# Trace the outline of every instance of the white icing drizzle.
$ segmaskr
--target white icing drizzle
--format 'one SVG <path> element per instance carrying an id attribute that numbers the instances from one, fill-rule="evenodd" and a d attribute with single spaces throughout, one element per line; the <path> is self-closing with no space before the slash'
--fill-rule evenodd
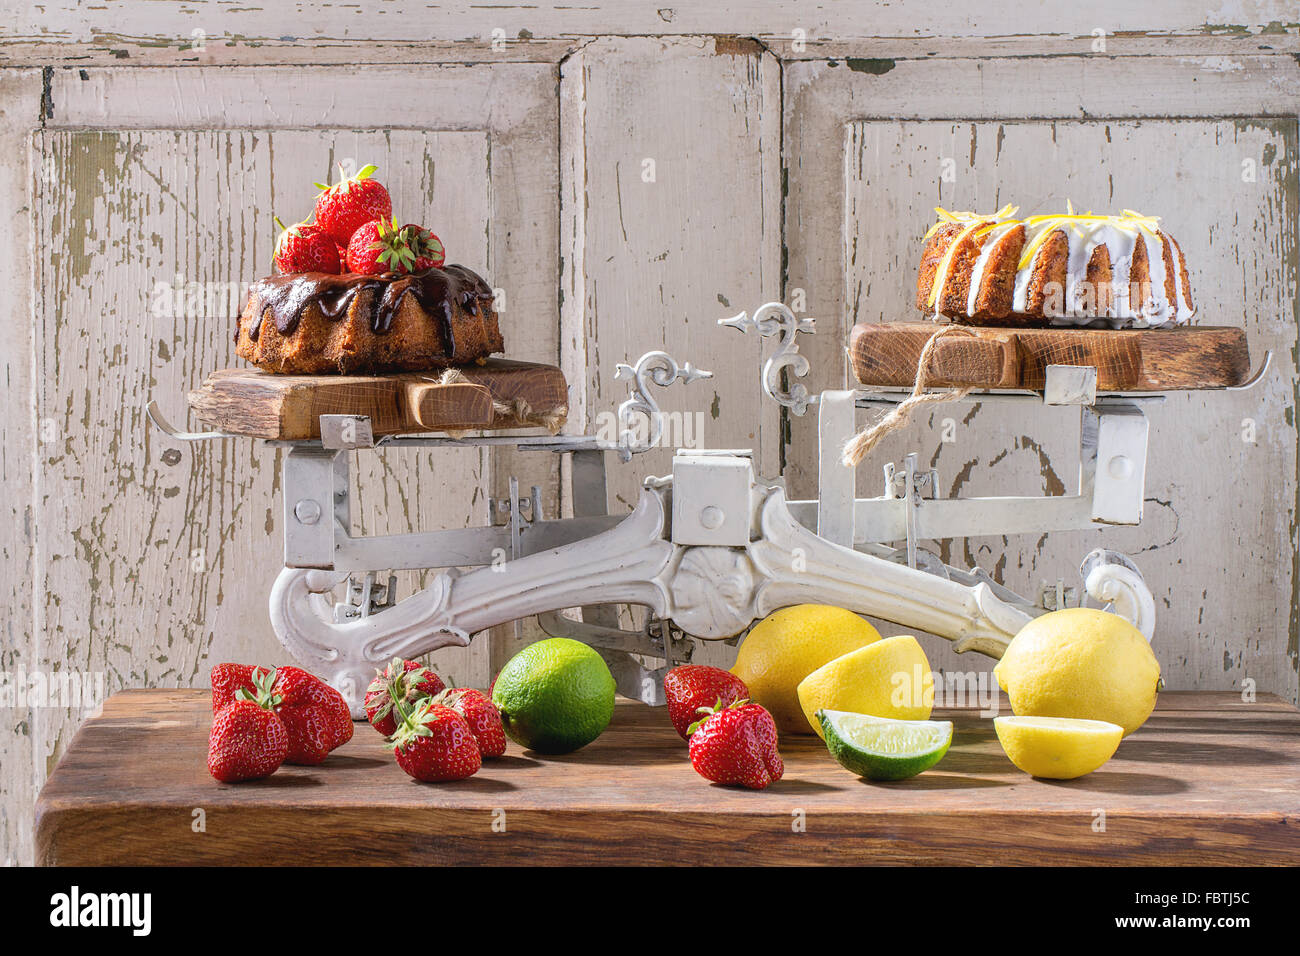
<path id="1" fill-rule="evenodd" d="M 1005 235 L 1017 226 L 1016 222 L 998 224 L 986 235 L 978 257 L 972 269 L 967 304 L 967 315 L 974 315 L 976 310 L 976 303 L 987 264 L 996 245 Z"/>
<path id="2" fill-rule="evenodd" d="M 1120 216 L 1075 215 L 1030 217 L 1027 221 L 1008 218 L 1005 210 L 983 218 L 971 213 L 951 213 L 938 209 L 942 221 L 969 224 L 953 241 L 950 250 L 970 232 L 969 223 L 980 219 L 995 222 L 982 237 L 982 244 L 971 272 L 965 314 L 973 317 L 987 267 L 997 243 L 1018 226 L 1025 226 L 1025 238 L 1013 288 L 1012 312 L 1025 314 L 1030 280 L 1050 233 L 1062 232 L 1069 245 L 1064 289 L 1049 289 L 1044 304 L 1045 316 L 1058 325 L 1092 325 L 1103 321 L 1112 326 L 1142 328 L 1171 324 L 1185 324 L 1195 312 L 1188 304 L 1180 269 L 1174 268 L 1175 301 L 1170 303 L 1165 283 L 1164 242 L 1168 241 L 1177 267 L 1182 257 L 1176 243 L 1155 228 L 1156 221 L 1127 210 Z M 1099 291 L 1088 288 L 1087 269 L 1096 248 L 1103 245 L 1107 248 L 1111 269 L 1108 303 L 1104 309 L 1098 307 Z M 1133 256 L 1140 237 L 1148 260 L 1149 283 L 1135 290 L 1130 287 Z M 937 311 L 949 273 L 947 256 L 934 278 L 932 296 Z M 1024 250 L 1033 250 L 1027 261 L 1023 260 Z"/>
<path id="3" fill-rule="evenodd" d="M 1029 282 L 1045 243 L 1040 245 L 1035 251 L 1029 262 L 1017 270 L 1013 293 L 1012 311 L 1016 313 L 1024 313 L 1027 308 L 1027 297 Z M 1027 227 L 1022 248 L 1028 248 L 1037 234 L 1035 230 Z"/>
<path id="4" fill-rule="evenodd" d="M 1165 284 L 1166 272 L 1163 254 L 1163 242 L 1158 234 L 1142 228 L 1140 232 L 1145 245 L 1148 263 L 1149 287 L 1138 290 L 1144 299 L 1135 311 L 1134 327 L 1153 327 L 1167 324 L 1171 317 L 1171 310 Z"/>

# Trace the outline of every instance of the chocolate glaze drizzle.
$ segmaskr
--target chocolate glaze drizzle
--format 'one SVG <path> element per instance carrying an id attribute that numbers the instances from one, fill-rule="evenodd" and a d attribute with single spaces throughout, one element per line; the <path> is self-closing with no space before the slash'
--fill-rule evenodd
<path id="1" fill-rule="evenodd" d="M 247 330 L 250 340 L 257 341 L 265 313 L 269 308 L 279 334 L 292 335 L 307 305 L 314 304 L 329 320 L 338 320 L 345 316 L 353 300 L 363 291 L 369 291 L 370 325 L 373 332 L 383 334 L 390 330 L 393 319 L 405 297 L 413 294 L 424 310 L 440 319 L 449 357 L 454 357 L 455 347 L 451 303 L 457 303 L 472 315 L 479 315 L 480 303 L 493 300 L 492 290 L 480 276 L 463 266 L 449 265 L 411 274 L 387 273 L 381 275 L 337 274 L 311 272 L 276 275 L 253 282 L 249 292 L 262 304 Z"/>

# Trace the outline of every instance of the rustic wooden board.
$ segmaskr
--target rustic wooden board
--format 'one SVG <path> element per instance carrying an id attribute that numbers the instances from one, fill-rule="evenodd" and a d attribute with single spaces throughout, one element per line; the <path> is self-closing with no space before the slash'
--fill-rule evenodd
<path id="1" fill-rule="evenodd" d="M 388 15 L 361 18 L 327 0 L 309 0 L 284 8 L 272 4 L 225 7 L 212 0 L 194 0 L 182 7 L 157 9 L 142 0 L 101 7 L 62 0 L 18 11 L 0 25 L 0 48 L 14 63 L 59 55 L 75 65 L 129 57 L 129 63 L 334 62 L 519 59 L 556 61 L 595 35 L 734 35 L 757 38 L 783 58 L 832 58 L 874 75 L 889 68 L 870 58 L 1007 55 L 1084 57 L 1090 53 L 1109 57 L 1134 53 L 1165 55 L 1256 53 L 1260 50 L 1296 51 L 1295 31 L 1279 28 L 1294 21 L 1294 9 L 1283 0 L 1224 4 L 1212 10 L 1187 0 L 1156 0 L 1140 4 L 1118 0 L 1099 0 L 1082 9 L 1032 3 L 993 4 L 968 9 L 911 0 L 883 5 L 808 4 L 793 17 L 790 3 L 777 0 L 734 0 L 672 7 L 610 0 L 579 5 L 430 5 L 419 0 L 388 0 Z M 313 35 L 304 38 L 301 24 L 311 23 Z M 196 21 L 210 25 L 207 33 L 192 26 Z M 407 25 L 418 20 L 422 29 L 412 32 Z"/>
<path id="2" fill-rule="evenodd" d="M 563 418 L 569 397 L 564 375 L 557 366 L 492 359 L 457 369 L 464 382 L 439 384 L 440 371 L 368 376 L 320 376 L 276 375 L 256 369 L 227 369 L 211 373 L 200 389 L 189 392 L 188 404 L 200 420 L 223 431 L 265 439 L 300 440 L 320 438 L 319 417 L 325 414 L 368 415 L 375 436 L 448 430 L 520 428 L 535 424 L 494 408 L 494 404 L 526 402 L 533 415 Z"/>
<path id="3" fill-rule="evenodd" d="M 1044 387 L 1049 364 L 1092 366 L 1098 369 L 1097 391 L 1158 391 L 1236 386 L 1249 377 L 1250 365 L 1244 329 L 1196 326 L 1154 330 L 1044 329 L 1011 329 L 962 326 L 975 337 L 950 334 L 938 340 L 931 351 L 926 382 L 938 386 L 1039 389 Z M 939 327 L 929 322 L 913 323 L 856 323 L 849 336 L 849 354 L 853 372 L 862 385 L 889 387 L 913 387 L 922 348 Z"/>
<path id="4" fill-rule="evenodd" d="M 361 723 L 351 741 L 317 768 L 287 767 L 261 782 L 222 786 L 207 776 L 205 762 L 210 695 L 200 690 L 123 691 L 82 727 L 38 798 L 37 861 L 48 865 L 221 864 L 283 856 L 297 864 L 923 864 L 1294 864 L 1300 857 L 1300 712 L 1270 694 L 1249 705 L 1230 693 L 1164 693 L 1154 717 L 1101 770 L 1073 782 L 1037 781 L 1015 770 L 998 747 L 991 721 L 965 709 L 939 714 L 956 722 L 953 748 L 933 770 L 910 780 L 886 785 L 858 780 L 838 766 L 815 737 L 787 738 L 780 743 L 787 775 L 763 793 L 720 787 L 698 778 L 664 710 L 620 700 L 610 727 L 593 745 L 565 757 L 541 757 L 514 746 L 467 781 L 437 785 L 416 783 L 398 768 L 378 735 Z M 204 832 L 195 832 L 196 808 L 202 808 Z"/>
<path id="5" fill-rule="evenodd" d="M 43 599 L 32 588 L 31 572 L 38 548 L 31 518 L 39 474 L 32 466 L 32 451 L 42 439 L 40 423 L 34 421 L 28 400 L 34 389 L 32 302 L 34 264 L 27 262 L 27 251 L 33 247 L 33 226 L 30 214 L 30 175 L 23 162 L 0 163 L 0 282 L 10 289 L 11 305 L 0 314 L 0 326 L 8 346 L 0 351 L 0 367 L 9 397 L 0 411 L 0 446 L 9 451 L 0 456 L 0 485 L 4 490 L 4 502 L 0 506 L 0 539 L 7 543 L 0 550 L 0 603 L 11 623 L 0 636 L 0 671 L 13 674 L 38 659 L 40 637 L 33 624 L 34 612 Z M 22 708 L 6 708 L 0 721 L 0 823 L 0 865 L 30 863 L 32 850 L 31 805 L 41 782 L 36 767 L 44 765 L 46 751 L 37 738 L 38 713 Z M 17 157 L 27 148 L 31 122 L 28 104 L 40 100 L 41 70 L 0 70 L 0 153 Z"/>

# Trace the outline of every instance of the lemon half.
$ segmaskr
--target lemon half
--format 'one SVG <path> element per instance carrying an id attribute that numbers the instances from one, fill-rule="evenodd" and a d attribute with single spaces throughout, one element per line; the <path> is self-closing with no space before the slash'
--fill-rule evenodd
<path id="1" fill-rule="evenodd" d="M 1052 779 L 1072 779 L 1091 773 L 1109 760 L 1118 747 L 1124 730 L 1118 725 L 1105 721 L 1048 717 L 1003 716 L 994 719 L 997 736 L 1007 756 L 1017 768 L 1036 777 Z"/>
<path id="2" fill-rule="evenodd" d="M 746 683 L 753 701 L 765 707 L 772 715 L 780 733 L 808 734 L 812 730 L 801 708 L 796 689 L 804 678 L 827 662 L 880 639 L 880 634 L 872 625 L 853 612 L 833 606 L 805 604 L 777 610 L 753 627 L 741 645 L 732 672 Z"/>
<path id="3" fill-rule="evenodd" d="M 816 715 L 817 710 L 844 711 L 896 720 L 922 721 L 929 719 L 934 697 L 933 676 L 927 659 L 916 638 L 904 635 L 883 639 L 836 658 L 809 674 L 797 687 L 798 699 L 809 726 L 824 738 L 824 730 Z"/>

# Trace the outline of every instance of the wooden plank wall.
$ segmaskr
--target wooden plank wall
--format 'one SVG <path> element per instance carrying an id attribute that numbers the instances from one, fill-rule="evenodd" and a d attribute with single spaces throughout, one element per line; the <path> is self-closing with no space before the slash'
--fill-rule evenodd
<path id="1" fill-rule="evenodd" d="M 962 59 L 879 63 L 869 70 L 838 59 L 788 64 L 783 77 L 789 191 L 786 206 L 787 290 L 807 288 L 811 315 L 832 317 L 803 350 L 813 360 L 809 388 L 843 387 L 847 376 L 841 353 L 853 321 L 913 315 L 915 241 L 937 205 L 996 208 L 1006 201 L 1057 208 L 1072 196 L 1081 206 L 1156 209 L 1193 259 L 1200 322 L 1246 325 L 1256 353 L 1274 350 L 1274 374 L 1256 390 L 1236 395 L 1178 396 L 1154 412 L 1146 521 L 1140 528 L 1047 535 L 1038 540 L 992 539 L 940 543 L 939 552 L 985 569 L 1026 592 L 1070 573 L 1081 557 L 1102 539 L 1134 554 L 1151 576 L 1162 627 L 1154 648 L 1170 675 L 1199 687 L 1236 688 L 1245 677 L 1295 699 L 1297 691 L 1296 556 L 1296 372 L 1297 267 L 1296 104 L 1300 75 L 1292 58 L 1246 56 L 1228 59 L 1161 57 L 1055 60 Z M 937 409 L 885 443 L 859 475 L 859 491 L 878 493 L 879 465 L 913 447 L 939 467 L 945 493 L 1060 493 L 1073 486 L 1077 426 L 1046 410 L 992 416 L 970 405 L 959 412 Z M 816 431 L 803 424 L 792 430 L 785 477 L 797 495 L 814 493 Z M 962 670 L 980 666 L 939 647 L 932 664 Z M 951 446 L 942 442 L 940 428 L 950 416 L 956 425 Z M 833 139 L 842 150 L 820 148 Z"/>
<path id="2" fill-rule="evenodd" d="M 361 156 L 380 164 L 399 211 L 414 210 L 441 235 L 454 262 L 486 263 L 489 199 L 487 134 L 480 132 L 431 132 L 396 129 L 379 132 L 225 130 L 43 131 L 32 139 L 37 243 L 49 255 L 37 263 L 36 417 L 41 431 L 33 523 L 41 531 L 35 581 L 44 603 L 35 620 L 44 659 L 53 669 L 65 661 L 104 676 L 110 686 L 199 684 L 217 659 L 275 661 L 282 656 L 265 615 L 264 592 L 280 568 L 280 450 L 247 442 L 186 443 L 168 440 L 148 425 L 142 407 L 154 397 L 172 422 L 185 420 L 185 393 L 211 369 L 237 364 L 230 329 L 242 301 L 240 281 L 258 274 L 275 240 L 268 209 L 295 220 L 309 215 L 316 180 Z M 391 533 L 426 526 L 461 526 L 486 520 L 486 457 L 475 449 L 439 456 L 408 450 L 356 456 L 355 526 L 363 533 Z M 466 672 L 470 649 L 456 649 L 447 665 Z M 57 751 L 63 725 L 47 731 L 46 746 Z"/>
<path id="3" fill-rule="evenodd" d="M 594 429 L 609 421 L 629 392 L 613 375 L 615 365 L 656 349 L 714 373 L 710 379 L 655 391 L 671 425 L 663 446 L 621 466 L 610 456 L 609 509 L 624 514 L 635 506 L 644 476 L 670 474 L 673 449 L 685 444 L 753 449 L 759 470 L 771 475 L 779 469 L 780 418 L 776 406 L 763 400 L 757 373 L 767 342 L 717 326 L 716 322 L 780 296 L 779 64 L 756 42 L 692 38 L 611 38 L 596 40 L 564 62 L 562 78 L 564 257 L 562 326 L 567 340 L 561 359 L 579 400 L 571 427 Z M 726 661 L 732 649 L 707 645 L 700 660 Z M 728 189 L 696 160 L 703 154 L 717 170 L 727 170 Z"/>
<path id="4" fill-rule="evenodd" d="M 1278 496 L 1276 476 L 1296 473 L 1294 322 L 1295 279 L 1276 264 L 1296 261 L 1296 120 L 1264 117 L 1255 119 L 1105 120 L 1033 122 L 855 121 L 845 127 L 846 222 L 843 235 L 846 323 L 893 321 L 915 313 L 915 241 L 934 221 L 933 208 L 994 210 L 1009 202 L 1022 203 L 1022 212 L 1064 210 L 1067 199 L 1079 210 L 1136 208 L 1160 213 L 1192 265 L 1198 322 L 1244 326 L 1256 356 L 1271 349 L 1275 361 L 1268 379 L 1248 392 L 1187 392 L 1146 410 L 1152 426 L 1142 526 L 992 539 L 972 538 L 939 542 L 934 550 L 949 564 L 984 567 L 1018 592 L 1032 595 L 1043 581 L 1078 584 L 1078 563 L 1087 552 L 1102 545 L 1136 556 L 1160 611 L 1156 647 L 1169 686 L 1238 686 L 1245 677 L 1269 687 L 1294 687 L 1295 668 L 1288 650 L 1290 575 L 1261 574 L 1255 561 L 1232 560 L 1246 542 L 1280 556 L 1294 549 L 1295 497 Z M 860 494 L 879 494 L 880 465 L 914 450 L 939 473 L 944 495 L 1052 494 L 1077 490 L 1078 411 L 992 407 L 975 404 L 936 407 L 912 427 L 890 437 L 859 470 Z M 932 665 L 966 670 L 973 666 L 970 657 L 933 654 Z M 1220 542 L 1219 546 L 1198 550 L 1191 542 Z"/>
<path id="5" fill-rule="evenodd" d="M 572 431 L 594 426 L 625 397 L 613 366 L 656 347 L 715 372 L 714 379 L 664 392 L 665 409 L 702 415 L 707 445 L 753 448 L 763 473 L 783 472 L 795 496 L 813 494 L 815 418 L 789 419 L 758 397 L 758 364 L 769 344 L 713 326 L 716 319 L 801 294 L 819 329 L 800 345 L 813 361 L 812 389 L 844 385 L 843 338 L 853 320 L 891 317 L 905 307 L 918 238 L 934 205 L 1128 204 L 1163 215 L 1191 258 L 1203 320 L 1246 324 L 1255 350 L 1275 349 L 1275 376 L 1250 394 L 1178 397 L 1154 414 L 1151 499 L 1143 529 L 938 544 L 948 558 L 981 563 L 1018 588 L 1065 573 L 1099 539 L 1137 553 L 1155 588 L 1164 626 L 1156 647 L 1174 687 L 1235 688 L 1244 676 L 1296 700 L 1296 105 L 1300 100 L 1300 36 L 1293 3 L 1228 1 L 1210 15 L 1188 0 L 1104 0 L 1062 11 L 1045 4 L 796 6 L 763 0 L 671 7 L 647 2 L 546 7 L 438 6 L 394 0 L 361 17 L 355 7 L 126 0 L 104 9 L 56 0 L 0 22 L 0 148 L 23 161 L 0 166 L 0 274 L 10 295 L 3 322 L 6 401 L 0 421 L 0 556 L 4 593 L 0 670 L 102 672 L 108 693 L 123 686 L 198 684 L 217 658 L 277 655 L 263 608 L 280 549 L 277 455 L 242 443 L 174 447 L 146 429 L 139 410 L 149 396 L 182 421 L 182 395 L 211 367 L 231 362 L 227 315 L 209 309 L 153 314 L 150 295 L 160 282 L 242 283 L 263 272 L 273 238 L 268 215 L 294 216 L 333 161 L 378 159 L 403 206 L 416 205 L 461 262 L 480 265 L 506 296 L 505 331 L 513 357 L 561 363 L 571 380 Z M 543 487 L 549 512 L 572 512 L 560 459 L 495 451 L 451 456 L 410 453 L 364 456 L 359 523 L 368 532 L 478 523 L 511 474 Z M 884 448 L 880 461 L 914 447 L 935 459 L 949 491 L 1057 490 L 1073 467 L 1072 433 L 1035 414 L 999 420 L 979 409 L 946 445 L 933 432 L 942 410 Z M 84 714 L 74 706 L 0 709 L 0 861 L 30 861 L 32 799 Z M 442 650 L 436 663 L 459 683 L 481 683 L 518 645 L 511 628 L 469 650 Z M 609 508 L 630 508 L 642 476 L 669 471 L 667 448 L 612 471 Z M 983 669 L 929 642 L 935 664 Z M 727 663 L 733 650 L 712 644 L 698 659 Z M 876 461 L 860 473 L 860 490 L 876 493 Z M 1258 423 L 1255 443 L 1240 441 L 1245 418 Z M 1242 160 L 1258 158 L 1254 182 L 1241 179 Z M 1160 156 L 1159 167 L 1133 165 L 1136 154 Z M 940 177 L 939 159 L 953 159 L 954 180 Z"/>

